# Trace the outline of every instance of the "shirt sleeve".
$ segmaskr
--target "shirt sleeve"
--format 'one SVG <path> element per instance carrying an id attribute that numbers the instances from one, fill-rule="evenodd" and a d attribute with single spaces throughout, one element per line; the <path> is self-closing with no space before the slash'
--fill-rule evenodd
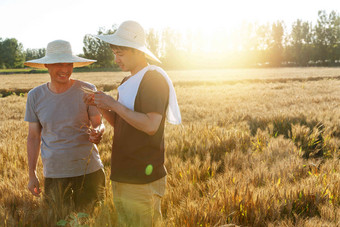
<path id="1" fill-rule="evenodd" d="M 160 114 L 164 117 L 167 108 L 169 96 L 169 87 L 166 80 L 161 74 L 156 71 L 148 71 L 144 76 L 140 86 L 140 91 L 139 89 L 140 95 L 141 111 L 144 113 L 148 113 L 155 112 Z"/>
<path id="2" fill-rule="evenodd" d="M 25 116 L 24 121 L 31 122 L 39 122 L 39 119 L 36 113 L 35 109 L 34 94 L 31 93 L 33 92 L 29 92 L 27 97 L 26 108 Z"/>

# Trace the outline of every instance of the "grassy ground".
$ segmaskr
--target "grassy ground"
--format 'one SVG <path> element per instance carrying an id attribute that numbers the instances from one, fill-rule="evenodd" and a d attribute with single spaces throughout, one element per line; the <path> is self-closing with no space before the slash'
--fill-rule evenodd
<path id="1" fill-rule="evenodd" d="M 175 85 L 197 85 L 202 84 L 211 85 L 224 83 L 224 84 L 247 83 L 259 83 L 264 82 L 268 83 L 273 82 L 302 81 L 307 80 L 336 79 L 340 77 L 340 72 L 339 68 L 270 68 L 266 69 L 228 69 L 206 70 L 168 71 L 168 73 Z M 15 91 L 18 89 L 30 89 L 49 80 L 49 75 L 45 73 L 46 74 L 22 74 L 0 75 L 1 85 L 0 90 Z M 78 79 L 90 82 L 107 91 L 111 90 L 119 84 L 123 77 L 129 74 L 122 72 L 83 72 L 81 73 L 73 73 L 72 77 Z"/>
<path id="2" fill-rule="evenodd" d="M 183 126 L 166 125 L 165 131 L 167 180 L 167 190 L 162 202 L 163 226 L 219 226 L 229 224 L 247 226 L 338 226 L 340 214 L 339 150 L 340 140 L 340 111 L 339 70 L 314 68 L 248 70 L 172 71 L 168 72 L 174 82 L 183 118 Z M 26 97 L 11 95 L 0 99 L 0 167 L 0 218 L 6 226 L 51 226 L 61 219 L 71 220 L 69 210 L 59 210 L 56 217 L 51 210 L 43 207 L 40 199 L 33 198 L 26 188 L 28 178 L 26 149 L 27 124 L 23 121 Z M 97 208 L 89 217 L 77 218 L 92 226 L 115 226 L 116 217 L 109 180 L 107 178 L 106 199 L 102 206 Z M 48 75 L 17 75 L 5 76 L 0 77 L 4 83 L 4 89 L 15 88 L 28 89 L 48 80 Z M 118 83 L 125 73 L 80 73 L 73 77 L 92 82 L 100 88 L 110 90 L 110 86 Z M 114 131 L 105 122 L 107 129 L 99 148 L 106 172 L 109 176 L 111 140 Z M 42 180 L 42 166 L 39 158 L 38 173 Z M 115 96 L 117 90 L 107 92 Z"/>

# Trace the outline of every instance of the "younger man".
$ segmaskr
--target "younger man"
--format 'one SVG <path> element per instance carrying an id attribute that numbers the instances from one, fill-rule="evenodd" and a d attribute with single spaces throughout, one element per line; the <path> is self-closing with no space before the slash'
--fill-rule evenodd
<path id="1" fill-rule="evenodd" d="M 87 104 L 97 106 L 105 118 L 114 128 L 111 165 L 111 175 L 114 203 L 118 214 L 119 226 L 157 226 L 161 219 L 161 199 L 165 192 L 166 178 L 166 170 L 164 164 L 164 131 L 165 119 L 174 124 L 180 124 L 181 117 L 174 88 L 170 79 L 160 67 L 149 65 L 147 59 L 160 62 L 145 46 L 145 31 L 137 22 L 127 21 L 122 23 L 113 35 L 101 35 L 96 37 L 110 44 L 115 56 L 115 61 L 123 71 L 130 72 L 130 76 L 124 79 L 118 89 L 118 102 L 112 97 L 101 92 L 91 95 L 85 95 L 84 100 Z"/>

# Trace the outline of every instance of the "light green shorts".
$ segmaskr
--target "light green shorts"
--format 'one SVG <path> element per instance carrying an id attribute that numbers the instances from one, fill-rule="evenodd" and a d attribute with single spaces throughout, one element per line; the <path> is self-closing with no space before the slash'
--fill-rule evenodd
<path id="1" fill-rule="evenodd" d="M 166 177 L 147 184 L 130 184 L 111 181 L 112 185 L 114 205 L 118 214 L 118 218 L 119 226 L 159 226 L 162 217 L 161 212 L 161 199 L 165 192 L 166 181 Z"/>

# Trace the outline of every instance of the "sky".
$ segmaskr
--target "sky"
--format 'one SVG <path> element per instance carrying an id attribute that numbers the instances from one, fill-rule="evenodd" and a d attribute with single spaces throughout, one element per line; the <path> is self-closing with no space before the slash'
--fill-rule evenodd
<path id="1" fill-rule="evenodd" d="M 248 22 L 261 24 L 270 23 L 281 20 L 289 27 L 296 19 L 316 23 L 318 10 L 324 10 L 328 13 L 334 10 L 340 13 L 340 0 L 287 0 L 283 1 L 267 0 L 190 0 L 117 0 L 0 0 L 0 38 L 16 38 L 25 48 L 46 48 L 47 44 L 53 40 L 60 39 L 69 41 L 75 54 L 82 54 L 83 39 L 86 34 L 96 34 L 100 27 L 107 29 L 119 24 L 126 20 L 136 20 L 147 30 L 151 28 L 158 30 L 170 28 L 182 31 L 191 30 L 200 30 L 206 34 L 212 34 L 216 31 L 228 31 L 236 28 L 243 22 Z"/>

